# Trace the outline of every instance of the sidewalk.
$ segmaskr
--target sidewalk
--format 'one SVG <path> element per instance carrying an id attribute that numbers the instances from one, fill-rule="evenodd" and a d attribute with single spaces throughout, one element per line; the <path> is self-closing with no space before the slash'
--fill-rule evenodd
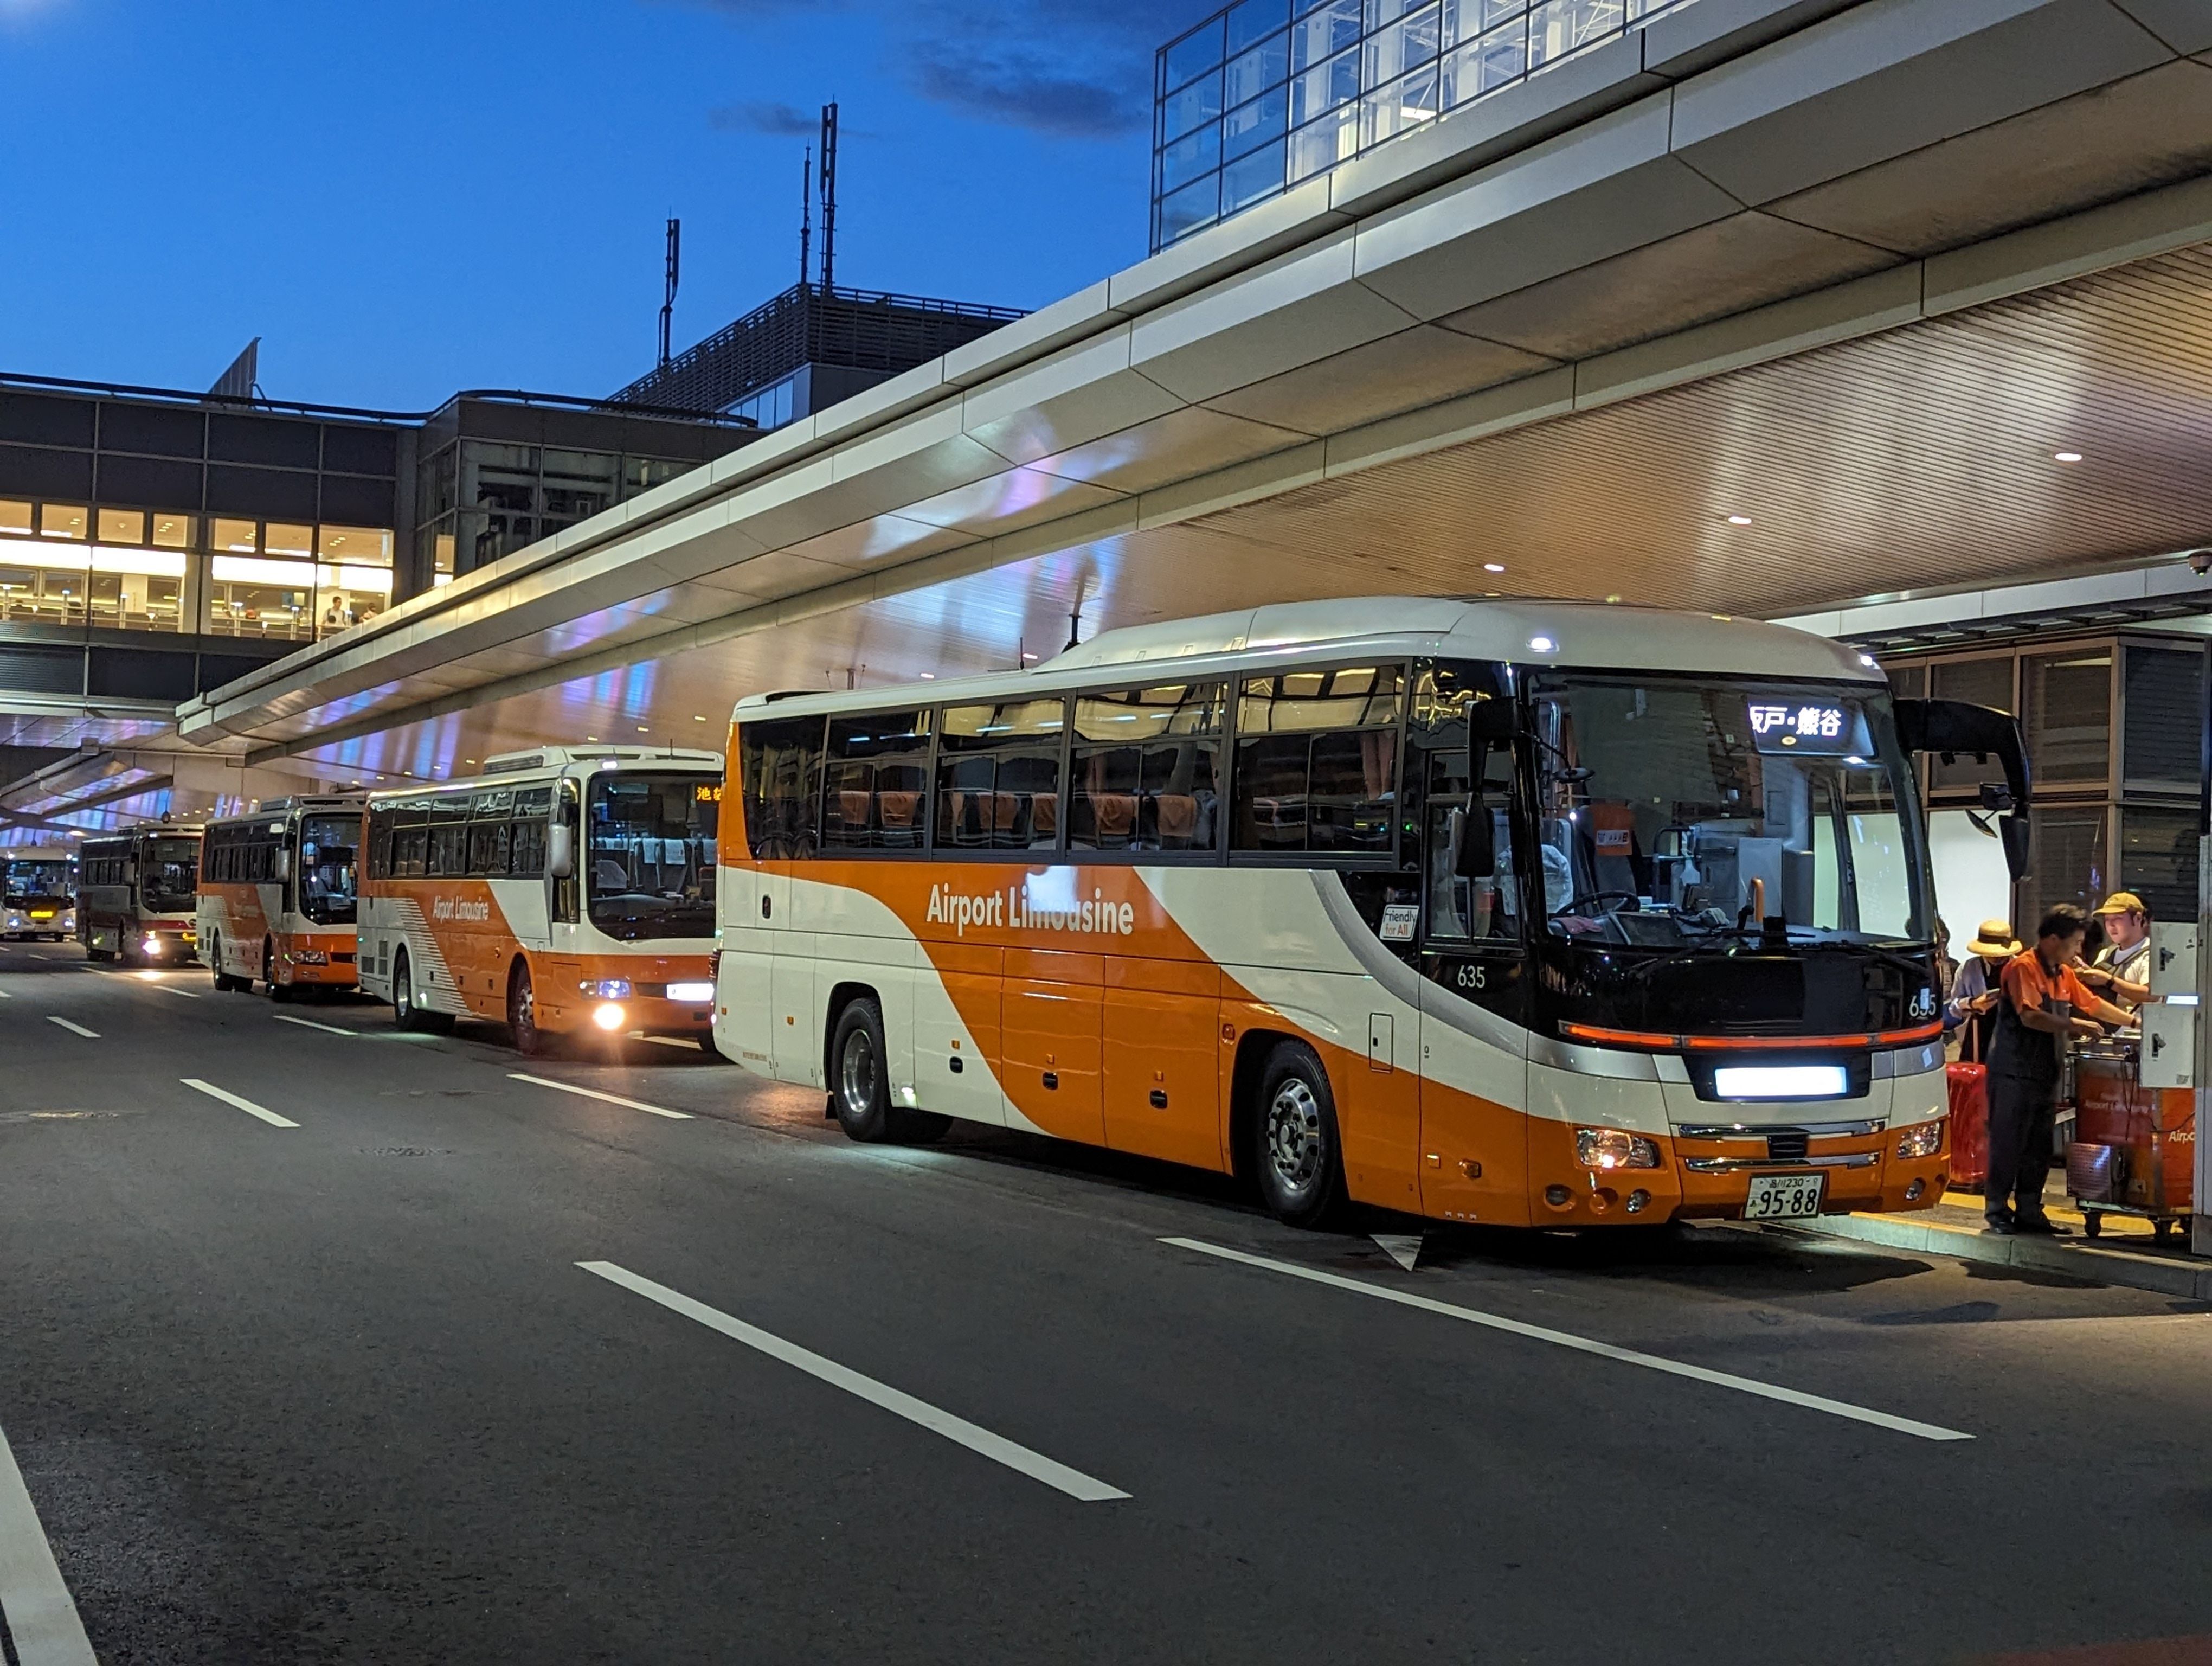
<path id="1" fill-rule="evenodd" d="M 2130 1286 L 2186 1298 L 2212 1301 L 2212 1262 L 2190 1254 L 2186 1229 L 2156 1244 L 2148 1222 L 2106 1214 L 2100 1237 L 2090 1241 L 2081 1234 L 2082 1216 L 2057 1195 L 2045 1206 L 2052 1220 L 2074 1230 L 2071 1237 L 2057 1239 L 2031 1236 L 2003 1237 L 1984 1232 L 1981 1198 L 1953 1191 L 1932 1209 L 1907 1213 L 1831 1215 L 1807 1224 L 1767 1230 L 1840 1237 L 1900 1249 L 2061 1274 L 2093 1282 Z"/>

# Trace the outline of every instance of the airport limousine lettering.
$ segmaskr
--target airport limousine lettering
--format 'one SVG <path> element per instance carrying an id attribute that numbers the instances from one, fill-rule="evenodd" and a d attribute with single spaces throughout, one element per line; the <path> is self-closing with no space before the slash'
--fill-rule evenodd
<path id="1" fill-rule="evenodd" d="M 483 901 L 461 901 L 451 898 L 439 898 L 434 903 L 433 917 L 439 921 L 455 921 L 468 922 L 487 922 L 489 918 L 489 904 Z"/>
<path id="2" fill-rule="evenodd" d="M 1089 899 L 1077 899 L 1072 874 L 1064 872 L 1031 876 L 1003 890 L 983 894 L 958 893 L 945 885 L 933 885 L 926 918 L 930 924 L 951 924 L 960 937 L 969 925 L 1090 934 L 1133 935 L 1136 912 L 1133 904 L 1104 900 L 1103 890 L 1094 889 Z"/>

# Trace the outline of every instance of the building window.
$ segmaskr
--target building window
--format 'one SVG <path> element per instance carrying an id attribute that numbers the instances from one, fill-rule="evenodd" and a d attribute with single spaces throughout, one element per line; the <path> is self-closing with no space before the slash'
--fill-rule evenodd
<path id="1" fill-rule="evenodd" d="M 0 535 L 27 537 L 32 535 L 35 523 L 33 507 L 29 502 L 0 499 Z"/>
<path id="2" fill-rule="evenodd" d="M 112 545 L 136 545 L 146 543 L 147 516 L 143 511 L 100 508 L 97 515 L 98 538 L 100 544 Z"/>
<path id="3" fill-rule="evenodd" d="M 45 503 L 39 507 L 39 532 L 43 538 L 82 540 L 88 536 L 89 510 L 83 505 Z"/>
<path id="4" fill-rule="evenodd" d="M 211 547 L 216 551 L 241 554 L 255 554 L 259 550 L 258 527 L 255 521 L 219 518 L 212 523 Z"/>

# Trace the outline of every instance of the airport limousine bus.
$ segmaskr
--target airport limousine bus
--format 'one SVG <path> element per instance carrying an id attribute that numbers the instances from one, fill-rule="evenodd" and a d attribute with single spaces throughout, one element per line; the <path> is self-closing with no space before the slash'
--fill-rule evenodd
<path id="1" fill-rule="evenodd" d="M 1296 605 L 1109 632 L 1035 669 L 906 689 L 748 696 L 733 714 L 715 1027 L 721 1051 L 758 1074 L 827 1088 L 830 1110 L 854 1138 L 927 1138 L 963 1117 L 1250 1177 L 1281 1219 L 1313 1225 L 1347 1198 L 1449 1220 L 1550 1228 L 1926 1207 L 1941 1196 L 1949 1158 L 1929 870 L 1910 751 L 1969 751 L 2002 763 L 2007 854 L 2024 852 L 2027 770 L 2010 719 L 1959 702 L 1896 701 L 1873 662 L 1831 641 L 1766 624 L 1616 606 L 1398 598 Z"/>
<path id="2" fill-rule="evenodd" d="M 195 910 L 202 832 L 200 827 L 158 824 L 117 835 L 87 839 L 82 842 L 78 898 L 78 936 L 91 960 L 118 959 L 131 964 L 178 964 L 195 958 L 197 936 Z"/>
<path id="3" fill-rule="evenodd" d="M 249 990 L 258 978 L 271 999 L 281 1000 L 311 988 L 351 989 L 356 983 L 356 873 L 365 795 L 302 796 L 268 801 L 254 814 L 210 821 L 204 830 L 197 915 L 198 947 L 219 990 Z"/>
<path id="4" fill-rule="evenodd" d="M 72 849 L 24 847 L 0 854 L 0 924 L 7 938 L 30 940 L 44 939 L 58 941 L 76 934 L 77 856 Z"/>
<path id="5" fill-rule="evenodd" d="M 711 752 L 620 747 L 549 748 L 489 758 L 480 779 L 370 796 L 360 920 L 361 987 L 392 1004 L 403 1028 L 446 1027 L 460 1016 L 505 1023 L 520 1050 L 537 1054 L 561 1038 L 634 1033 L 689 1037 L 711 1048 L 713 945 L 722 758 Z"/>

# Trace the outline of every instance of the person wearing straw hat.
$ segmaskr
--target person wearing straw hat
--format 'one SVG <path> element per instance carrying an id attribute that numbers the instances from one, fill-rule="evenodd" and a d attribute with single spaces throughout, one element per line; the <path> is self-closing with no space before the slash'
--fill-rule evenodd
<path id="1" fill-rule="evenodd" d="M 1967 945 L 1968 956 L 1953 984 L 1945 1014 L 1947 1031 L 1967 1028 L 1966 1055 L 1975 1060 L 1984 1060 L 1994 1036 L 1999 981 L 2004 966 L 2025 950 L 2007 921 L 2000 918 L 1982 921 L 1975 938 Z"/>
<path id="2" fill-rule="evenodd" d="M 2143 1005 L 2149 998 L 2150 922 L 2146 906 L 2136 894 L 2126 891 L 2113 893 L 2094 912 L 2104 928 L 2107 941 L 2088 966 L 2076 970 L 2082 983 L 2115 1003 L 2131 1008 Z"/>

